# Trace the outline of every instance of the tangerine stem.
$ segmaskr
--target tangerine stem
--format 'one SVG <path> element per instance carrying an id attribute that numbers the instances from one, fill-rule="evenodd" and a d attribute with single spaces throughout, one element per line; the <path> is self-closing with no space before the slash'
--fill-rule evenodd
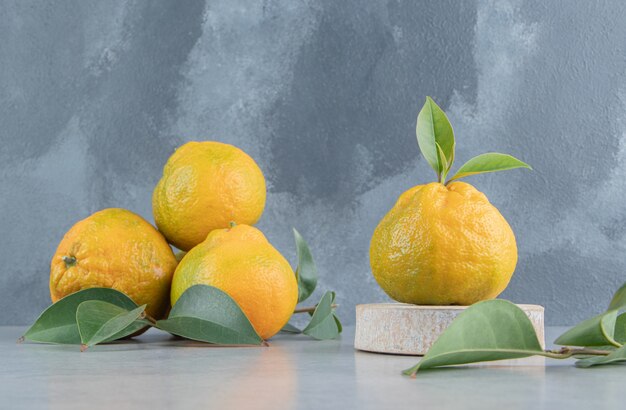
<path id="1" fill-rule="evenodd" d="M 293 313 L 295 314 L 297 313 L 301 313 L 314 312 L 317 306 L 316 304 L 315 306 L 311 307 L 307 307 L 295 309 Z M 336 308 L 340 305 L 336 304 L 332 304 L 331 307 L 332 308 Z"/>
<path id="2" fill-rule="evenodd" d="M 76 263 L 76 258 L 73 256 L 63 256 L 62 259 L 66 266 L 66 268 L 68 268 L 75 265 Z"/>

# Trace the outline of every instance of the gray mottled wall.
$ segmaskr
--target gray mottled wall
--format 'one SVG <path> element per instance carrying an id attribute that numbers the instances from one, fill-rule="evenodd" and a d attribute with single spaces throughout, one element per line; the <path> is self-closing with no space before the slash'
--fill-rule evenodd
<path id="1" fill-rule="evenodd" d="M 260 225 L 272 242 L 292 261 L 294 254 L 290 227 L 296 226 L 311 244 L 321 273 L 320 289 L 336 289 L 345 322 L 353 322 L 355 303 L 387 300 L 370 275 L 368 260 L 368 241 L 377 222 L 405 189 L 434 177 L 419 153 L 414 135 L 415 116 L 426 95 L 432 95 L 448 112 L 457 134 L 459 162 L 484 151 L 510 152 L 533 165 L 535 172 L 515 171 L 470 179 L 504 214 L 517 234 L 520 257 L 516 275 L 504 296 L 517 302 L 545 304 L 550 324 L 568 324 L 603 310 L 612 290 L 626 279 L 626 7 L 623 2 L 517 1 L 275 1 L 65 1 L 33 2 L 0 0 L 0 278 L 0 324 L 30 323 L 48 303 L 48 262 L 64 232 L 75 222 L 104 207 L 126 207 L 151 220 L 150 196 L 164 163 L 175 147 L 192 139 L 214 139 L 238 145 L 257 159 L 269 182 L 268 205 Z"/>

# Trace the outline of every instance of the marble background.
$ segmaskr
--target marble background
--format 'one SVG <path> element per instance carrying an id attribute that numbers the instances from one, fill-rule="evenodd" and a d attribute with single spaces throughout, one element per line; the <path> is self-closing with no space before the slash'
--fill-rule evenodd
<path id="1" fill-rule="evenodd" d="M 545 304 L 548 324 L 569 324 L 604 310 L 612 291 L 626 279 L 626 4 L 619 1 L 359 1 L 355 0 L 195 1 L 0 1 L 0 261 L 0 324 L 27 324 L 49 303 L 48 288 L 49 260 L 63 234 L 78 220 L 105 207 L 126 207 L 152 220 L 150 197 L 166 159 L 176 147 L 189 140 L 213 139 L 237 145 L 257 159 L 268 180 L 268 205 L 259 226 L 288 259 L 295 260 L 291 226 L 297 227 L 310 244 L 321 272 L 319 290 L 336 289 L 343 321 L 354 322 L 354 304 L 388 300 L 371 277 L 367 247 L 374 227 L 404 189 L 433 179 L 433 173 L 419 153 L 414 134 L 415 117 L 426 95 L 432 95 L 448 113 L 456 131 L 459 163 L 487 150 L 511 153 L 531 164 L 535 171 L 518 170 L 468 179 L 498 207 L 516 232 L 520 256 L 516 274 L 503 296 L 517 302 Z"/>

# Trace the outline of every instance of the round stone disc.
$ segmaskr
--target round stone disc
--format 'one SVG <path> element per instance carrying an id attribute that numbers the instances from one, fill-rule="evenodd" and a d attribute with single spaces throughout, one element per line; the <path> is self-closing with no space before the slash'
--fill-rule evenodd
<path id="1" fill-rule="evenodd" d="M 381 353 L 411 355 L 424 355 L 440 335 L 450 324 L 468 306 L 423 306 L 397 303 L 357 304 L 356 309 L 355 349 Z M 528 316 L 534 327 L 542 347 L 545 347 L 544 324 L 544 307 L 537 305 L 530 305 L 520 304 L 519 306 Z"/>

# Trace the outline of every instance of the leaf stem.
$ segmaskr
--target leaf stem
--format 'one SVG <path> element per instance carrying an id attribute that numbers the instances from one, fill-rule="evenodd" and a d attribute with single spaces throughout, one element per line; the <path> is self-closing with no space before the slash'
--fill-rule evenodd
<path id="1" fill-rule="evenodd" d="M 317 305 L 314 306 L 295 309 L 293 313 L 295 314 L 300 313 L 305 313 L 314 312 L 317 306 Z M 336 304 L 332 304 L 331 307 L 333 309 L 338 307 L 340 305 Z"/>
<path id="2" fill-rule="evenodd" d="M 141 318 L 146 320 L 151 323 L 151 325 L 156 327 L 157 323 L 157 320 L 151 316 L 146 313 L 144 311 L 141 316 Z"/>
<path id="3" fill-rule="evenodd" d="M 582 355 L 603 356 L 610 355 L 611 351 L 595 349 L 585 348 L 574 348 L 564 347 L 559 350 L 546 350 L 543 355 L 546 357 L 557 359 L 565 359 L 573 356 Z"/>
<path id="4" fill-rule="evenodd" d="M 260 344 L 239 344 L 217 343 L 210 343 L 200 342 L 202 343 L 208 347 L 213 348 L 213 347 L 220 348 L 239 348 L 254 347 L 252 348 L 261 347 L 268 347 L 270 346 L 268 342 L 264 341 Z"/>
<path id="5" fill-rule="evenodd" d="M 592 356 L 606 356 L 612 353 L 611 351 L 586 348 L 576 348 L 564 347 L 559 350 L 546 350 L 542 352 L 538 351 L 528 355 L 528 357 L 535 355 L 543 356 L 554 359 L 566 359 L 575 356 L 583 355 Z M 412 378 L 416 378 L 416 374 L 419 369 L 421 361 L 419 363 L 409 369 L 406 370 L 402 373 Z M 472 363 L 477 363 L 481 361 L 471 362 Z"/>

